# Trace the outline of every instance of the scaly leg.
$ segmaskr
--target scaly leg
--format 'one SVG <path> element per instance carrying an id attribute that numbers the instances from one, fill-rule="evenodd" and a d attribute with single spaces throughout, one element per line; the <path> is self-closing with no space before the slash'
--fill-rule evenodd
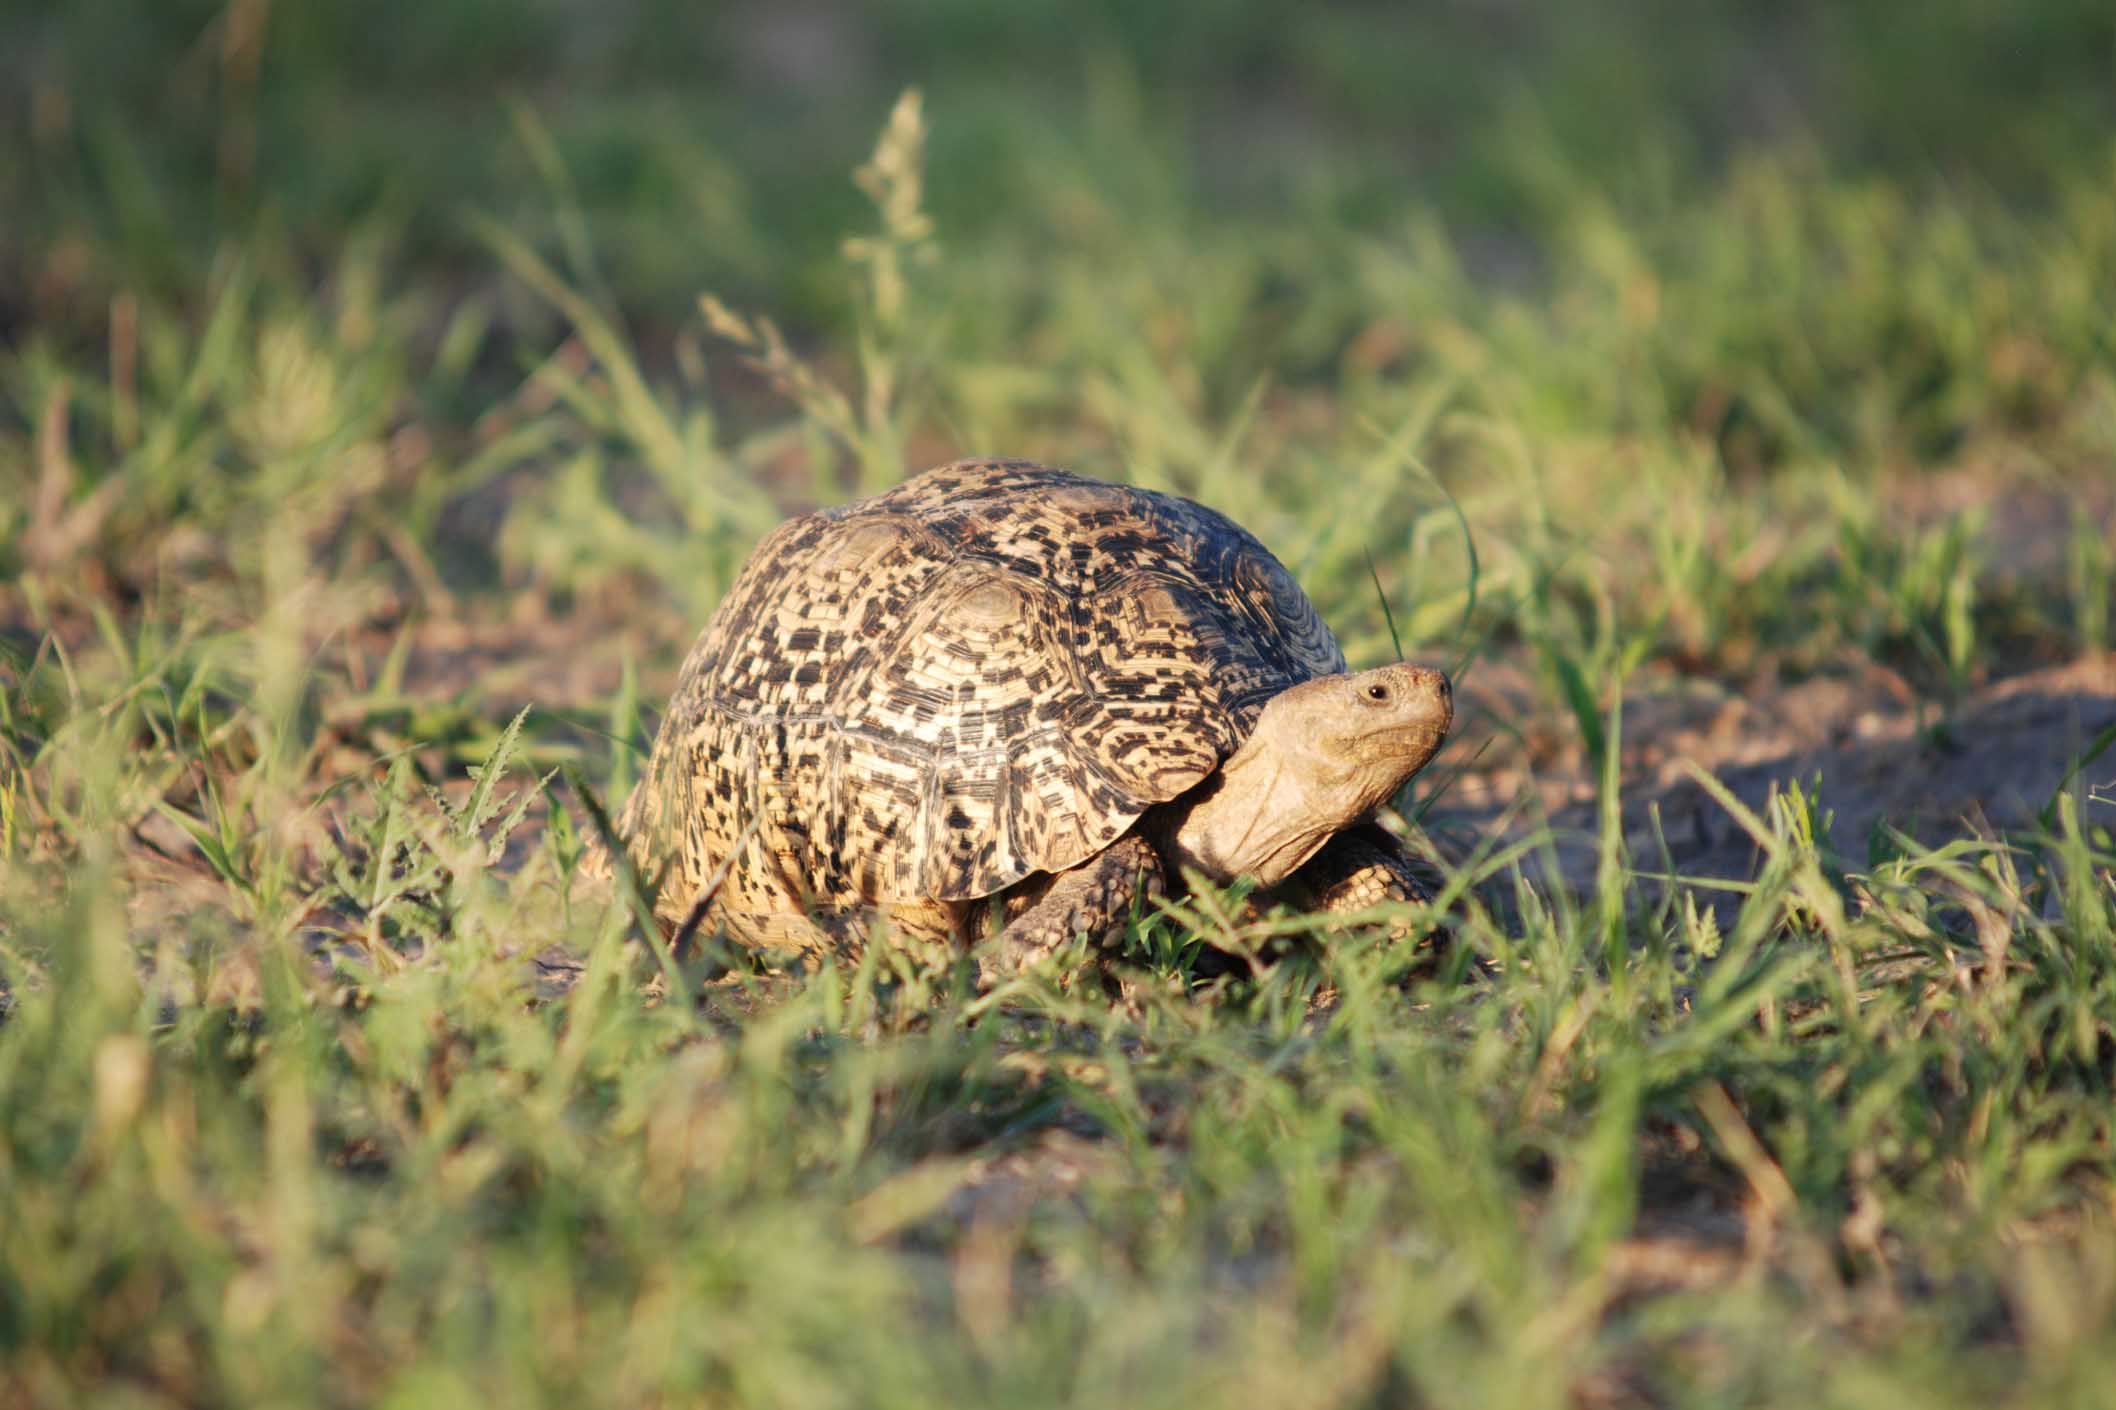
<path id="1" fill-rule="evenodd" d="M 1099 941 L 1121 926 L 1135 900 L 1161 895 L 1165 885 L 1162 865 L 1153 847 L 1143 838 L 1131 833 L 1069 871 L 1057 875 L 1035 901 L 1017 914 L 1010 913 L 1004 929 L 980 959 L 980 983 L 987 988 L 1027 967 L 1083 932 Z"/>
<path id="2" fill-rule="evenodd" d="M 1408 854 L 1400 840 L 1375 823 L 1361 823 L 1335 836 L 1287 882 L 1288 898 L 1313 910 L 1331 914 L 1350 914 L 1393 901 L 1430 901 L 1439 891 L 1441 882 L 1427 865 Z M 1408 934 L 1408 927 L 1391 927 L 1395 936 Z"/>

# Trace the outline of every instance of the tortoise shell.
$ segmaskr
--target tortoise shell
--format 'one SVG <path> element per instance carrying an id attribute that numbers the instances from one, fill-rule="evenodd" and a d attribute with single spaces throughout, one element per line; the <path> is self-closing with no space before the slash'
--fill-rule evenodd
<path id="1" fill-rule="evenodd" d="M 1186 793 L 1240 745 L 1266 700 L 1294 683 L 1346 669 L 1341 649 L 1289 572 L 1251 535 L 1215 511 L 1170 495 L 1113 485 L 1024 461 L 974 460 L 936 468 L 876 497 L 788 521 L 760 544 L 691 651 L 621 830 L 637 849 L 675 863 L 673 892 L 695 894 L 725 868 L 721 906 L 755 911 L 985 897 L 1034 873 L 1066 870 L 1113 843 L 1145 810 Z"/>

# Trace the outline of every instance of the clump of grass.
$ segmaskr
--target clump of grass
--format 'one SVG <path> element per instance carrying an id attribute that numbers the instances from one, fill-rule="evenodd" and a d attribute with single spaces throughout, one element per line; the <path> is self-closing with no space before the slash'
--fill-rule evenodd
<path id="1" fill-rule="evenodd" d="M 547 831 L 511 871 L 493 868 L 539 785 L 510 767 L 524 721 L 504 732 L 460 801 L 409 787 L 403 766 L 329 800 L 339 824 L 290 843 L 273 815 L 226 806 L 223 782 L 182 811 L 209 905 L 141 934 L 118 901 L 154 863 L 122 829 L 153 760 L 114 755 L 91 704 L 84 719 L 27 680 L 58 726 L 18 777 L 15 808 L 55 816 L 77 774 L 92 778 L 56 829 L 80 848 L 61 874 L 11 849 L 4 952 L 12 1009 L 0 1036 L 10 1393 L 39 1402 L 114 1380 L 171 1400 L 567 1397 L 617 1404 L 700 1394 L 780 1403 L 802 1386 L 890 1397 L 1060 1400 L 1128 1394 L 1244 1401 L 1258 1384 L 1330 1370 L 1353 1400 L 1429 1393 L 1543 1400 L 1612 1378 L 1670 1398 L 1775 1397 L 1835 1376 L 1969 1404 L 2025 1372 L 2050 1395 L 2093 1384 L 2110 1314 L 2090 1271 L 2109 1239 L 2093 1191 L 2111 1144 L 2107 1059 L 2116 1035 L 2115 852 L 2064 796 L 2044 841 L 1915 848 L 1849 874 L 1823 853 L 1825 826 L 1797 793 L 1760 815 L 1721 797 L 1766 859 L 1722 933 L 1612 850 L 1598 906 L 1582 909 L 1506 861 L 1486 868 L 1518 901 L 1505 920 L 1469 896 L 1444 953 L 1474 956 L 1476 976 L 1425 978 L 1380 931 L 1358 932 L 1193 995 L 1191 934 L 1240 946 L 1210 909 L 1148 923 L 1127 1007 L 1076 990 L 1062 968 L 1025 977 L 995 1007 L 954 974 L 898 966 L 879 946 L 853 971 L 723 981 L 671 1003 L 656 964 L 592 908 L 562 918 L 563 834 Z M 529 960 L 532 937 L 570 943 L 582 968 L 557 997 Z M 176 747 L 208 781 L 231 777 L 203 740 Z M 1829 1328 L 1827 1349 L 1788 1333 Z"/>

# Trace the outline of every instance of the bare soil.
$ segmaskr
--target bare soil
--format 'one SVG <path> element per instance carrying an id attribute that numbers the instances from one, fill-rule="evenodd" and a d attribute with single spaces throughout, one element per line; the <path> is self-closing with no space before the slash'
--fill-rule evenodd
<path id="1" fill-rule="evenodd" d="M 1970 833 L 1997 835 L 2031 829 L 2060 789 L 2076 790 L 2086 824 L 2116 828 L 2116 748 L 2073 772 L 2098 735 L 2116 725 L 2116 653 L 2006 678 L 1971 693 L 1949 710 L 1918 699 L 1895 673 L 1873 664 L 1850 664 L 1839 674 L 1740 690 L 1709 680 L 1655 672 L 1625 692 L 1620 753 L 1624 839 L 1634 858 L 1647 867 L 1663 853 L 1685 875 L 1733 879 L 1753 877 L 1760 857 L 1752 838 L 1694 778 L 1692 768 L 1714 776 L 1748 807 L 1762 814 L 1772 793 L 1793 781 L 1810 788 L 1833 819 L 1829 839 L 1848 864 L 1860 865 L 1883 828 L 1895 828 L 1929 845 Z M 1538 708 L 1536 681 L 1521 665 L 1483 662 L 1458 686 L 1459 720 L 1450 755 L 1474 761 L 1432 814 L 1433 827 L 1452 851 L 1495 828 L 1520 836 L 1548 822 L 1556 836 L 1556 854 L 1564 880 L 1582 890 L 1593 884 L 1598 784 L 1577 732 Z"/>

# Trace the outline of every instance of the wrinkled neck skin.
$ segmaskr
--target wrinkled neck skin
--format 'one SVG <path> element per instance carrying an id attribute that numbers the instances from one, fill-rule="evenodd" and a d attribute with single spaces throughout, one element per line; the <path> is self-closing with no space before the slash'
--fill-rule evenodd
<path id="1" fill-rule="evenodd" d="M 1195 800 L 1172 834 L 1171 860 L 1223 882 L 1248 874 L 1266 886 L 1277 885 L 1310 858 L 1331 836 L 1378 805 L 1378 798 L 1350 817 L 1316 797 L 1318 790 L 1283 749 L 1246 747 L 1228 760 Z"/>

